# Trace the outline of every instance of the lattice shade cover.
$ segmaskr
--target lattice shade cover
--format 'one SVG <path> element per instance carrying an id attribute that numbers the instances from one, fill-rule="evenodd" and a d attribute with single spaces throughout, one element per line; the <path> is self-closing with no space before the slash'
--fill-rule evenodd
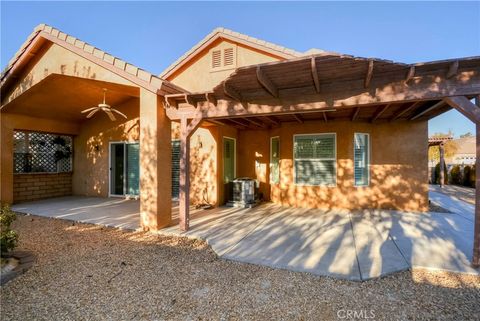
<path id="1" fill-rule="evenodd" d="M 14 131 L 14 173 L 42 172 L 68 172 L 72 171 L 72 137 L 70 136 L 52 134 L 36 132 Z"/>

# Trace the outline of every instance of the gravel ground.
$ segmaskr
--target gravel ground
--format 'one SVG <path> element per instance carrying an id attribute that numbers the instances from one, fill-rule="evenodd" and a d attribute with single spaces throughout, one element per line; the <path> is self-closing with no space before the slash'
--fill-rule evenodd
<path id="1" fill-rule="evenodd" d="M 353 282 L 221 260 L 203 242 L 171 237 L 161 237 L 139 232 L 128 232 L 95 226 L 33 216 L 19 215 L 13 227 L 18 230 L 21 238 L 19 249 L 33 251 L 37 256 L 37 263 L 28 271 L 1 288 L 1 320 L 271 320 L 352 320 L 356 315 L 358 319 L 381 320 L 480 320 L 480 277 L 425 271 L 403 272 L 380 279 L 363 282 Z"/>

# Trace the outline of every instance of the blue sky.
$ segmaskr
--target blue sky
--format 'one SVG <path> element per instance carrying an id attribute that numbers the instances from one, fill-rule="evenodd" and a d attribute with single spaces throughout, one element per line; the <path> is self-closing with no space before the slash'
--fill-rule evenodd
<path id="1" fill-rule="evenodd" d="M 409 63 L 459 57 L 480 55 L 480 2 L 275 2 L 39 2 L 9 2 L 1 1 L 1 66 L 5 65 L 37 24 L 46 23 L 75 36 L 140 67 L 155 73 L 159 73 L 217 26 L 221 26 L 303 52 L 313 47 L 367 57 L 377 57 Z M 470 131 L 474 133 L 474 125 L 455 111 L 450 111 L 431 121 L 428 128 L 431 133 L 451 130 L 457 135 Z"/>

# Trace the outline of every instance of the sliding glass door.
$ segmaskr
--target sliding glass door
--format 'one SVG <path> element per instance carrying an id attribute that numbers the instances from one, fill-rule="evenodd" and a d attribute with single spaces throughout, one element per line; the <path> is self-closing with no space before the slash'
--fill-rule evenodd
<path id="1" fill-rule="evenodd" d="M 109 192 L 111 196 L 139 196 L 139 143 L 112 142 L 110 145 L 110 183 Z"/>

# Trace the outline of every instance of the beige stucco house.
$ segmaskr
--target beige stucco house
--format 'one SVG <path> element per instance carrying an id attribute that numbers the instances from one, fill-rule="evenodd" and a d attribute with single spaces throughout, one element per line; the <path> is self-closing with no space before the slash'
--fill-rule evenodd
<path id="1" fill-rule="evenodd" d="M 105 197 L 138 197 L 140 201 L 140 219 L 144 228 L 155 230 L 171 224 L 172 199 L 179 199 L 181 228 L 189 229 L 189 205 L 206 203 L 218 206 L 228 202 L 230 183 L 235 177 L 250 177 L 257 180 L 261 199 L 292 207 L 357 209 L 362 208 L 383 208 L 422 212 L 428 210 L 427 143 L 427 120 L 454 107 L 468 115 L 471 98 L 480 94 L 480 58 L 476 57 L 417 64 L 405 64 L 379 59 L 354 57 L 316 49 L 302 53 L 221 28 L 215 30 L 157 76 L 49 26 L 39 25 L 27 40 L 1 75 L 1 201 L 9 203 L 71 194 Z M 117 115 L 113 122 L 102 110 L 89 118 L 82 111 L 101 102 L 105 91 L 107 104 L 127 116 Z"/>

